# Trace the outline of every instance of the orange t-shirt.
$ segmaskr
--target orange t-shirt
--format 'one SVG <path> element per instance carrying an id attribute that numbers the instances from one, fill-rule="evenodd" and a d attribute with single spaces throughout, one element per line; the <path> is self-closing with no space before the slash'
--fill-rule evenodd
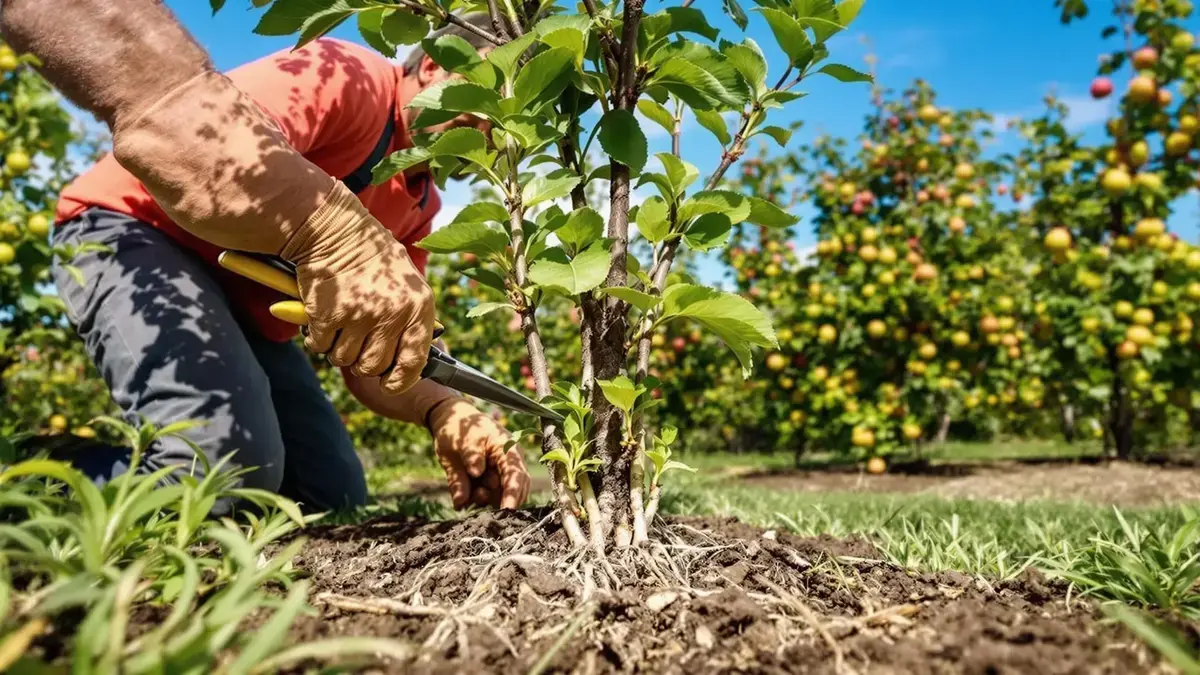
<path id="1" fill-rule="evenodd" d="M 370 156 L 383 134 L 388 114 L 396 114 L 396 126 L 388 153 L 413 145 L 396 98 L 407 84 L 400 67 L 370 49 L 349 42 L 325 37 L 297 50 L 283 50 L 228 72 L 229 78 L 273 119 L 294 148 L 331 176 L 341 179 L 356 170 Z M 249 317 L 265 337 L 283 342 L 297 335 L 297 328 L 270 315 L 267 307 L 283 295 L 227 271 L 215 264 L 221 249 L 190 234 L 171 221 L 138 180 L 108 155 L 64 189 L 57 205 L 56 223 L 73 219 L 92 206 L 129 215 L 159 229 L 212 265 L 215 275 L 238 312 Z M 412 245 L 430 232 L 432 220 L 440 207 L 440 198 L 427 173 L 413 172 L 361 191 L 358 196 L 366 208 L 407 248 L 415 264 L 424 273 L 428 253 Z M 428 196 L 421 205 L 428 179 Z"/>

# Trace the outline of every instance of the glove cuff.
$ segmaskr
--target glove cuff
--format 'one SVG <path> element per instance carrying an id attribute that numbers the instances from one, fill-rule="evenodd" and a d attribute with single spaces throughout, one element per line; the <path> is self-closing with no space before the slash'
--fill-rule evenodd
<path id="1" fill-rule="evenodd" d="M 279 253 L 320 207 L 336 181 L 293 149 L 273 119 L 221 73 L 207 71 L 184 81 L 131 119 L 123 120 L 114 128 L 113 154 L 120 164 L 138 178 L 171 219 L 194 235 L 223 248 L 273 254 Z"/>

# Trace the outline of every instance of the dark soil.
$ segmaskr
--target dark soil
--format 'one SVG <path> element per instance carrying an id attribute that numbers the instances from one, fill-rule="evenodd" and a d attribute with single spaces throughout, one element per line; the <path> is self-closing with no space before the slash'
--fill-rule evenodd
<path id="1" fill-rule="evenodd" d="M 541 661 L 546 672 L 569 673 L 1013 673 L 1151 673 L 1158 664 L 1136 640 L 1117 627 L 1101 623 L 1093 606 L 1065 599 L 1065 589 L 1032 574 L 1013 582 L 996 583 L 956 573 L 918 574 L 884 563 L 872 545 L 862 539 L 803 538 L 757 529 L 726 519 L 675 519 L 654 534 L 670 546 L 675 571 L 664 569 L 666 557 L 641 549 L 612 556 L 614 588 L 597 590 L 587 602 L 581 597 L 591 560 L 570 552 L 562 532 L 538 511 L 503 514 L 484 513 L 447 523 L 388 517 L 361 525 L 313 529 L 297 563 L 311 575 L 319 617 L 303 617 L 292 631 L 297 641 L 344 635 L 395 637 L 423 646 L 410 662 L 382 664 L 382 673 L 525 673 Z"/>
<path id="2" fill-rule="evenodd" d="M 1029 501 L 1033 500 L 1076 501 L 1126 507 L 1171 505 L 1200 499 L 1200 469 L 1171 466 L 1159 466 L 1125 462 L 1042 462 L 1036 463 L 1011 461 L 980 464 L 937 464 L 920 467 L 904 465 L 889 468 L 888 473 L 873 475 L 850 468 L 838 470 L 795 470 L 750 473 L 740 476 L 743 483 L 782 491 L 902 493 L 921 493 L 950 498 L 981 499 L 1000 501 Z"/>

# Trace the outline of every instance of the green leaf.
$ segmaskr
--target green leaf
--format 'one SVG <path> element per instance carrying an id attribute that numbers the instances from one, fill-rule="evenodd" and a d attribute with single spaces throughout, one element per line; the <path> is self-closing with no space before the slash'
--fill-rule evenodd
<path id="1" fill-rule="evenodd" d="M 524 186 L 522 193 L 522 203 L 526 209 L 543 202 L 565 197 L 583 179 L 572 171 L 568 169 L 560 169 L 543 176 L 537 176 Z"/>
<path id="2" fill-rule="evenodd" d="M 705 128 L 714 134 L 719 142 L 723 146 L 728 145 L 732 140 L 725 120 L 721 114 L 714 111 L 704 110 L 695 110 L 694 113 L 699 123 Z"/>
<path id="3" fill-rule="evenodd" d="M 608 112 L 600 122 L 599 140 L 604 151 L 615 160 L 627 166 L 636 174 L 643 169 L 648 157 L 648 142 L 633 113 L 627 110 L 614 109 Z"/>
<path id="4" fill-rule="evenodd" d="M 677 33 L 686 32 L 700 35 L 710 40 L 716 40 L 719 34 L 717 30 L 710 25 L 702 11 L 695 8 L 671 7 L 652 15 L 643 17 L 642 26 L 646 32 L 650 42 L 662 37 Z"/>
<path id="5" fill-rule="evenodd" d="M 455 80 L 445 80 L 418 93 L 406 107 L 413 109 L 432 110 L 456 113 L 474 113 L 497 118 L 500 97 L 496 92 L 474 83 Z"/>
<path id="6" fill-rule="evenodd" d="M 568 214 L 565 224 L 553 231 L 555 235 L 563 245 L 571 251 L 577 251 L 600 238 L 603 232 L 604 222 L 602 218 L 596 211 L 589 207 L 583 207 Z"/>
<path id="7" fill-rule="evenodd" d="M 747 83 L 736 68 L 722 53 L 711 46 L 692 41 L 679 41 L 662 48 L 651 58 L 651 66 L 678 59 L 697 67 L 712 76 L 716 83 L 716 88 L 712 93 L 714 105 L 709 107 L 741 110 L 750 99 L 750 90 Z"/>
<path id="8" fill-rule="evenodd" d="M 602 289 L 598 291 L 605 295 L 615 297 L 645 312 L 659 305 L 662 301 L 661 297 L 648 294 L 636 289 L 625 287 L 612 287 Z"/>
<path id="9" fill-rule="evenodd" d="M 516 77 L 513 89 L 514 97 L 519 101 L 522 108 L 527 108 L 536 103 L 552 101 L 558 98 L 569 82 L 568 76 L 573 69 L 574 55 L 570 50 L 562 48 L 553 48 L 539 54 L 528 61 L 520 70 Z"/>
<path id="10" fill-rule="evenodd" d="M 766 88 L 766 78 L 769 71 L 765 57 L 756 42 L 747 37 L 742 44 L 725 43 L 721 50 L 732 66 L 738 71 L 749 86 L 757 93 L 762 93 Z"/>
<path id="11" fill-rule="evenodd" d="M 676 442 L 678 435 L 678 430 L 675 426 L 667 425 L 660 430 L 660 433 L 657 439 L 662 445 L 669 446 Z"/>
<path id="12" fill-rule="evenodd" d="M 495 202 L 485 201 L 477 201 L 467 206 L 457 213 L 451 224 L 466 223 L 480 223 L 493 222 L 504 224 L 509 223 L 509 214 L 502 205 Z"/>
<path id="13" fill-rule="evenodd" d="M 467 252 L 482 256 L 503 252 L 509 243 L 509 237 L 505 232 L 478 222 L 455 222 L 436 230 L 418 242 L 417 246 L 432 253 L 441 254 L 460 252 Z"/>
<path id="14" fill-rule="evenodd" d="M 766 134 L 772 138 L 778 143 L 780 147 L 785 147 L 790 140 L 793 132 L 791 130 L 776 126 L 768 126 L 761 129 L 758 133 Z"/>
<path id="15" fill-rule="evenodd" d="M 481 62 L 483 60 L 476 49 L 465 39 L 456 35 L 443 35 L 435 39 L 431 38 L 424 39 L 421 44 L 423 51 L 438 65 L 448 72 L 457 72 Z"/>
<path id="16" fill-rule="evenodd" d="M 541 455 L 539 462 L 540 461 L 547 464 L 554 462 L 558 462 L 568 466 L 571 464 L 571 458 L 564 448 L 556 448 Z"/>
<path id="17" fill-rule="evenodd" d="M 674 189 L 666 175 L 654 172 L 643 172 L 639 178 L 636 187 L 639 188 L 648 183 L 652 183 L 658 188 L 659 192 L 663 199 L 672 202 L 676 201 L 676 197 Z M 633 217 L 632 210 L 631 211 L 631 217 Z"/>
<path id="18" fill-rule="evenodd" d="M 689 226 L 684 234 L 685 243 L 695 251 L 703 252 L 725 244 L 730 236 L 732 225 L 728 216 L 721 213 L 708 213 L 699 217 Z"/>
<path id="19" fill-rule="evenodd" d="M 226 0 L 210 0 L 210 7 L 212 11 L 213 15 L 215 15 L 222 9 L 224 5 Z"/>
<path id="20" fill-rule="evenodd" d="M 515 115 L 506 117 L 502 120 L 501 125 L 504 130 L 513 135 L 522 148 L 531 153 L 539 150 L 549 144 L 558 140 L 563 136 L 562 132 L 545 123 L 541 119 L 531 116 Z"/>
<path id="21" fill-rule="evenodd" d="M 823 44 L 830 38 L 844 28 L 835 18 L 811 17 L 803 17 L 799 19 L 801 24 L 810 27 L 813 31 L 818 43 Z"/>
<path id="22" fill-rule="evenodd" d="M 856 70 L 842 64 L 828 64 L 819 69 L 818 72 L 828 75 L 844 83 L 861 82 L 871 82 L 872 79 L 870 75 Z"/>
<path id="23" fill-rule="evenodd" d="M 664 290 L 663 305 L 663 319 L 688 318 L 696 321 L 716 334 L 734 352 L 742 367 L 743 377 L 748 377 L 752 369 L 751 346 L 777 347 L 777 341 L 769 319 L 760 311 L 740 296 L 690 284 L 676 284 Z"/>
<path id="24" fill-rule="evenodd" d="M 778 107 L 782 105 L 799 99 L 808 95 L 803 92 L 799 92 L 779 90 L 770 92 L 763 97 L 763 106 L 769 108 Z"/>
<path id="25" fill-rule="evenodd" d="M 597 288 L 607 277 L 611 256 L 606 242 L 601 241 L 594 244 L 569 261 L 564 258 L 557 260 L 544 258 L 534 262 L 529 271 L 529 280 L 542 287 L 560 289 L 568 295 L 579 295 Z"/>
<path id="26" fill-rule="evenodd" d="M 414 147 L 400 150 L 393 153 L 372 169 L 372 184 L 378 185 L 405 171 L 410 168 L 428 162 L 435 155 L 428 147 Z"/>
<path id="27" fill-rule="evenodd" d="M 758 8 L 767 21 L 781 49 L 789 58 L 789 63 L 801 71 L 812 61 L 814 54 L 813 46 L 802 24 L 784 11 L 770 8 Z"/>
<path id="28" fill-rule="evenodd" d="M 669 215 L 669 209 L 667 203 L 661 198 L 656 196 L 648 199 L 638 207 L 636 221 L 638 229 L 642 236 L 652 243 L 656 243 L 665 239 L 670 232 L 671 224 L 668 219 Z"/>
<path id="29" fill-rule="evenodd" d="M 694 473 L 698 470 L 696 469 L 676 460 L 669 460 L 664 463 L 659 473 L 665 473 L 672 470 L 682 470 Z"/>
<path id="30" fill-rule="evenodd" d="M 737 0 L 723 0 L 722 5 L 725 12 L 730 18 L 741 30 L 745 30 L 748 25 L 748 17 Z"/>
<path id="31" fill-rule="evenodd" d="M 619 375 L 611 380 L 597 380 L 595 384 L 599 385 L 606 399 L 615 407 L 627 414 L 632 410 L 638 397 L 645 392 L 645 388 L 634 383 L 631 379 L 624 375 Z"/>
<path id="32" fill-rule="evenodd" d="M 659 85 L 678 97 L 695 110 L 738 108 L 741 102 L 729 93 L 712 74 L 684 58 L 675 57 L 669 59 L 661 65 L 652 78 L 650 84 Z"/>
<path id="33" fill-rule="evenodd" d="M 580 69 L 583 64 L 586 48 L 586 35 L 577 28 L 567 27 L 546 33 L 541 35 L 541 41 L 551 48 L 559 48 L 568 50 L 573 56 L 573 63 L 576 69 Z"/>
<path id="34" fill-rule="evenodd" d="M 751 204 L 744 196 L 730 191 L 714 190 L 698 192 L 684 202 L 679 211 L 679 218 L 681 222 L 685 222 L 695 217 L 709 213 L 723 213 L 729 217 L 731 223 L 736 224 L 742 222 L 748 218 L 751 212 Z"/>
<path id="35" fill-rule="evenodd" d="M 367 44 L 388 58 L 396 58 L 396 45 L 388 41 L 382 33 L 382 24 L 385 13 L 394 11 L 381 7 L 359 12 L 357 16 L 357 23 L 359 32 Z"/>
<path id="36" fill-rule="evenodd" d="M 664 107 L 651 99 L 644 98 L 638 101 L 637 108 L 640 113 L 648 119 L 656 123 L 665 129 L 669 134 L 674 133 L 674 129 L 675 123 L 673 115 Z"/>
<path id="37" fill-rule="evenodd" d="M 466 314 L 467 318 L 477 318 L 500 309 L 509 309 L 515 311 L 511 304 L 504 302 L 483 302 L 474 307 Z"/>
<path id="38" fill-rule="evenodd" d="M 487 139 L 479 129 L 466 127 L 452 129 L 440 135 L 429 147 L 430 152 L 437 156 L 448 155 L 462 158 L 480 165 L 491 167 L 494 158 L 489 157 Z"/>
<path id="39" fill-rule="evenodd" d="M 287 36 L 301 31 L 307 25 L 311 26 L 314 22 L 323 23 L 334 17 L 344 14 L 343 19 L 354 11 L 345 0 L 276 0 L 264 14 L 253 30 L 257 34 L 267 36 Z"/>
<path id="40" fill-rule="evenodd" d="M 858 15 L 863 5 L 865 0 L 844 0 L 836 6 L 836 11 L 838 23 L 843 27 L 848 27 L 855 19 Z"/>
<path id="41" fill-rule="evenodd" d="M 687 188 L 699 178 L 699 170 L 693 165 L 669 153 L 659 153 L 656 155 L 662 164 L 666 173 L 666 177 L 671 187 L 674 196 L 679 197 L 683 195 Z"/>
<path id="42" fill-rule="evenodd" d="M 429 33 L 430 25 L 425 19 L 410 12 L 401 10 L 395 10 L 384 15 L 381 26 L 383 37 L 391 43 L 401 45 L 414 45 L 420 43 Z"/>
<path id="43" fill-rule="evenodd" d="M 490 270 L 478 267 L 463 270 L 463 274 L 469 278 L 473 279 L 483 285 L 494 289 L 502 293 L 506 292 L 504 280 L 500 275 Z"/>
<path id="44" fill-rule="evenodd" d="M 500 46 L 487 53 L 486 60 L 500 70 L 506 81 L 511 81 L 515 76 L 516 66 L 520 57 L 534 42 L 536 35 L 531 32 Z"/>
<path id="45" fill-rule="evenodd" d="M 795 217 L 769 201 L 756 197 L 749 197 L 751 211 L 746 220 L 756 225 L 769 228 L 789 227 L 799 222 L 799 218 Z"/>

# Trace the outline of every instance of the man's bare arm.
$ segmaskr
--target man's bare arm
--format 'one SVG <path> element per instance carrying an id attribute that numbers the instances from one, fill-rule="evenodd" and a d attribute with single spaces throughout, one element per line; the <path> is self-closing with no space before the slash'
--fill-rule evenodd
<path id="1" fill-rule="evenodd" d="M 297 275 L 309 320 L 308 347 L 319 353 L 329 353 L 334 365 L 351 366 L 362 375 L 380 375 L 395 363 L 382 387 L 391 394 L 406 390 L 418 380 L 432 337 L 432 293 L 404 249 L 344 186 L 299 154 L 259 106 L 214 69 L 207 54 L 158 0 L 4 0 L 0 8 L 0 30 L 13 47 L 39 57 L 44 76 L 76 104 L 103 119 L 112 130 L 114 158 L 142 182 L 164 211 L 184 229 L 221 247 L 281 255 L 297 264 Z"/>
<path id="2" fill-rule="evenodd" d="M 214 70 L 208 54 L 178 22 L 165 6 L 155 0 L 4 0 L 0 6 L 0 25 L 4 38 L 19 52 L 34 53 L 44 62 L 40 73 L 75 104 L 92 113 L 112 127 L 125 117 L 138 115 L 167 92 L 199 74 Z"/>

